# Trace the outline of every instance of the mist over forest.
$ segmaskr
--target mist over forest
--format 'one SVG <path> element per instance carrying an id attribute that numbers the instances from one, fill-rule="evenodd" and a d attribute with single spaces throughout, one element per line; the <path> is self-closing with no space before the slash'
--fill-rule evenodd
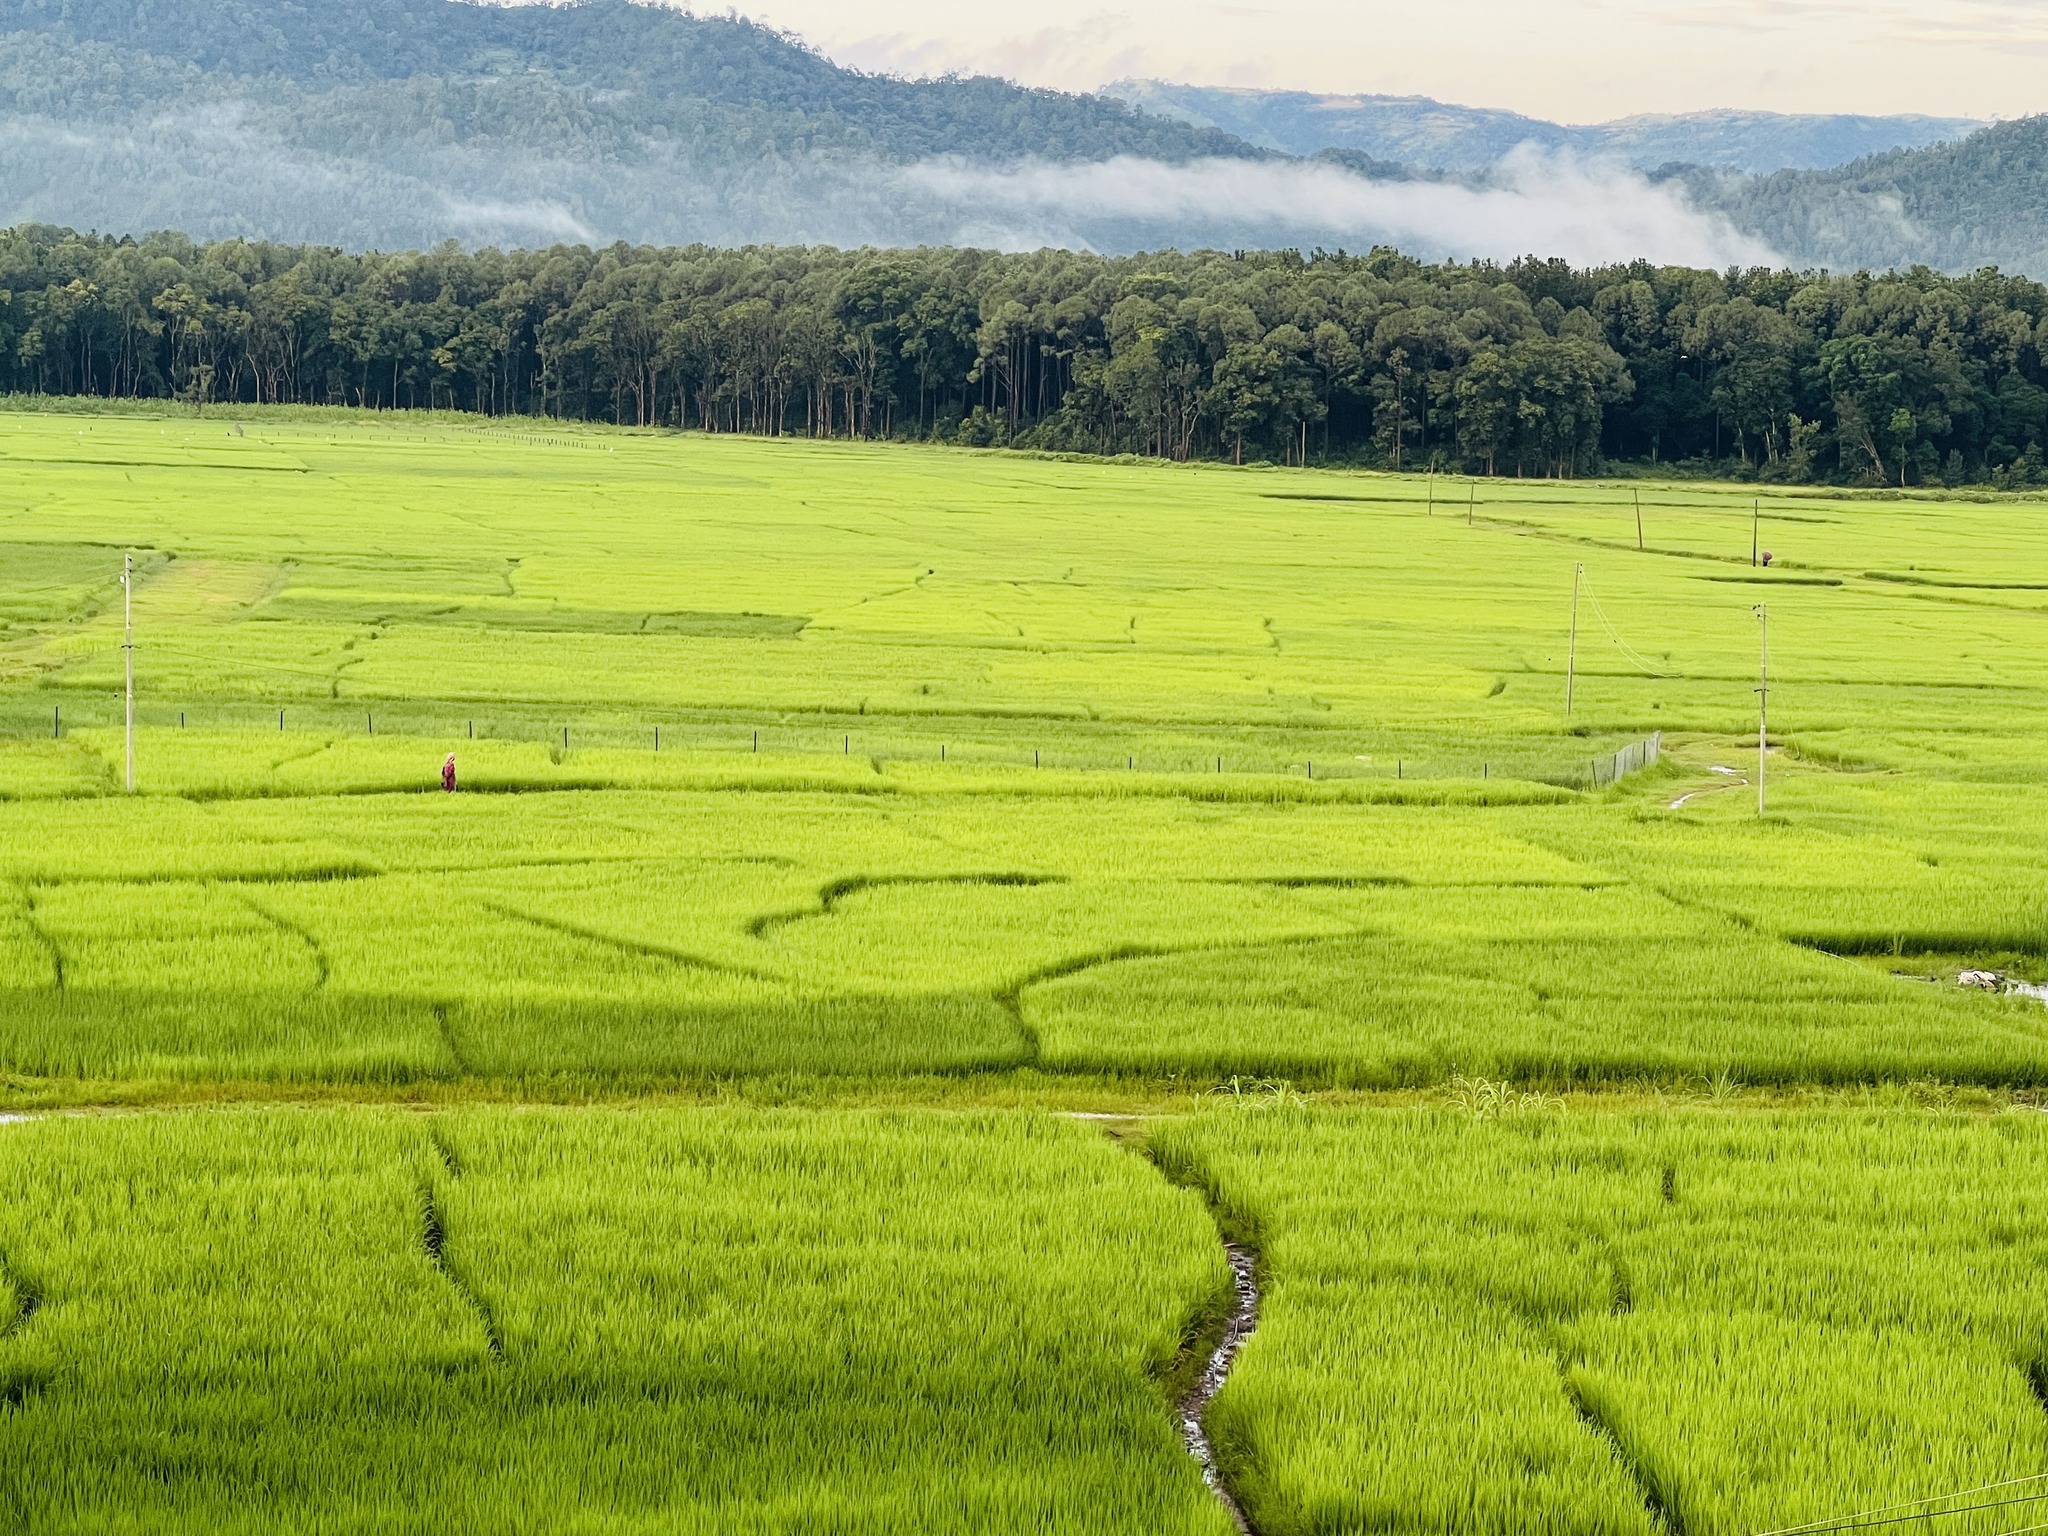
<path id="1" fill-rule="evenodd" d="M 205 240 L 242 236 L 364 250 L 552 243 L 970 245 L 1004 251 L 1398 247 L 1425 260 L 1554 256 L 1585 265 L 1642 258 L 1666 264 L 2048 269 L 2044 127 L 2032 120 L 1970 133 L 1964 120 L 1706 114 L 1582 130 L 1432 102 L 1197 91 L 1150 82 L 1095 97 L 1029 89 L 988 78 L 909 81 L 845 70 L 791 39 L 747 22 L 613 0 L 511 7 L 438 0 L 164 0 L 150 4 L 0 0 L 0 223 L 42 222 L 130 235 L 171 228 Z M 1691 144 L 1696 163 L 1657 158 Z"/>

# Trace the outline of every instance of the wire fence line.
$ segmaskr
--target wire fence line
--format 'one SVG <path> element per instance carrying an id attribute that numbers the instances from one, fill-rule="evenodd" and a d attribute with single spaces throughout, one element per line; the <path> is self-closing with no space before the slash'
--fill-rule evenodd
<path id="1" fill-rule="evenodd" d="M 1655 765 L 1659 761 L 1661 750 L 1661 730 L 1630 744 L 1615 751 L 1589 760 L 1588 782 L 1593 789 L 1613 784 L 1630 774 Z"/>
<path id="2" fill-rule="evenodd" d="M 257 751 L 265 737 L 323 735 L 334 742 L 407 740 L 434 754 L 469 743 L 539 747 L 556 767 L 598 754 L 676 754 L 861 759 L 879 768 L 892 763 L 1078 772 L 1282 776 L 1314 780 L 1495 780 L 1545 783 L 1572 788 L 1604 785 L 1657 760 L 1657 736 L 1576 764 L 1566 743 L 1490 743 L 1471 752 L 1445 751 L 1441 741 L 1406 746 L 1249 729 L 1237 735 L 1084 722 L 953 719 L 919 721 L 853 716 L 799 720 L 734 717 L 566 718 L 533 710 L 463 712 L 460 704 L 389 700 L 283 704 L 267 701 L 137 702 L 137 727 L 145 760 L 151 737 L 171 733 L 229 734 Z M 27 695 L 0 702 L 0 737 L 26 741 L 62 739 L 79 730 L 99 737 L 123 727 L 119 702 Z"/>

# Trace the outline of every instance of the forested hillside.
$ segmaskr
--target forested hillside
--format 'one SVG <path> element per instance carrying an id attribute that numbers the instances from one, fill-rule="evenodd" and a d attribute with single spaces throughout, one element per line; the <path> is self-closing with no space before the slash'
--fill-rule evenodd
<path id="1" fill-rule="evenodd" d="M 1154 80 L 1124 80 L 1105 88 L 1105 93 L 1146 110 L 1227 131 L 1259 146 L 1300 156 L 1336 149 L 1425 170 L 1474 171 L 1487 169 L 1521 146 L 1615 159 L 1647 171 L 1678 163 L 1746 173 L 1839 166 L 1873 154 L 1960 139 L 1984 125 L 1976 120 L 1915 115 L 1821 115 L 1722 110 L 1633 116 L 1595 124 L 1564 125 L 1504 110 L 1457 105 L 1422 97 L 1350 95 L 1186 85 Z"/>
<path id="2" fill-rule="evenodd" d="M 326 249 L 155 237 L 137 244 L 36 226 L 0 234 L 0 385 L 15 392 L 176 399 L 198 408 L 245 402 L 451 407 L 731 431 L 904 437 L 1112 453 L 1425 467 L 1504 475 L 1579 475 L 1619 461 L 1657 462 L 1771 480 L 1887 484 L 2043 484 L 2048 415 L 2048 289 L 2022 278 L 1718 273 L 1638 264 L 1582 271 L 1554 262 L 1428 266 L 1386 250 L 1363 257 L 1201 253 L 1115 258 L 1052 251 L 582 248 L 357 256 Z"/>
<path id="3" fill-rule="evenodd" d="M 620 0 L 505 6 L 459 0 L 0 0 L 0 224 L 49 223 L 139 236 L 155 230 L 372 249 L 584 243 L 1055 247 L 1125 253 L 1156 248 L 1403 248 L 1427 260 L 1523 254 L 1722 266 L 1772 261 L 1847 269 L 1923 260 L 1953 273 L 1986 263 L 2048 275 L 2041 158 L 2004 127 L 1941 149 L 1880 157 L 1844 171 L 1752 179 L 1727 168 L 1813 161 L 1889 142 L 1921 143 L 1960 125 L 1933 119 L 1800 119 L 1725 112 L 1574 128 L 1426 101 L 1128 87 L 1133 101 L 1022 88 L 994 78 L 907 80 L 848 71 L 789 37 L 745 21 Z"/>
<path id="4" fill-rule="evenodd" d="M 1725 210 L 1739 225 L 1802 261 L 1839 268 L 1905 266 L 1920 263 L 1955 272 L 1990 265 L 2048 274 L 2048 115 L 1993 125 L 1958 142 L 1873 156 L 1833 171 L 1787 172 L 1758 180 L 1689 174 L 1689 189 L 1697 203 Z"/>
<path id="5" fill-rule="evenodd" d="M 194 95 L 273 94 L 284 81 L 319 99 L 291 103 L 300 124 L 325 107 L 340 115 L 333 138 L 488 135 L 570 147 L 618 148 L 620 136 L 665 135 L 682 143 L 719 134 L 736 153 L 848 148 L 902 161 L 945 152 L 997 160 L 1026 156 L 1090 159 L 1135 153 L 1170 160 L 1247 151 L 1233 136 L 1137 111 L 1107 97 L 1028 89 L 988 77 L 915 82 L 845 70 L 783 35 L 735 18 L 701 17 L 629 0 L 507 6 L 456 0 L 153 0 L 147 5 L 89 0 L 0 0 L 0 33 L 9 36 L 5 104 L 50 113 L 123 106 L 158 106 Z M 542 100 L 554 109 L 532 118 Z"/>
<path id="6" fill-rule="evenodd" d="M 964 217 L 951 200 L 904 183 L 899 168 L 942 157 L 995 166 L 1024 159 L 1062 162 L 1128 156 L 1166 163 L 1260 153 L 1227 134 L 1139 112 L 1112 99 L 1028 89 L 990 78 L 907 81 L 844 70 L 785 36 L 746 22 L 615 0 L 509 7 L 441 0 L 0 0 L 0 221 L 45 220 L 139 233 L 159 227 L 369 246 L 552 239 L 946 241 Z"/>

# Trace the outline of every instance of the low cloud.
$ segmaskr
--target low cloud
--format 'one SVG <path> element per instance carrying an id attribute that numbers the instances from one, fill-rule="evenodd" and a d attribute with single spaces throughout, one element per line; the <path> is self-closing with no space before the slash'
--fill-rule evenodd
<path id="1" fill-rule="evenodd" d="M 1646 258 L 1664 264 L 1716 267 L 1783 264 L 1769 245 L 1736 230 L 1724 216 L 1694 207 L 1678 184 L 1653 184 L 1634 172 L 1523 148 L 1507 158 L 1485 182 L 1378 181 L 1329 164 L 1211 159 L 1176 165 L 1129 157 L 1075 166 L 1037 162 L 1011 167 L 982 167 L 955 161 L 925 161 L 903 173 L 912 190 L 955 212 L 955 239 L 1018 249 L 1043 245 L 1098 249 L 1130 249 L 1149 244 L 1339 246 L 1355 250 L 1386 243 L 1423 257 L 1508 258 L 1531 253 L 1584 265 Z"/>
<path id="2" fill-rule="evenodd" d="M 499 241 L 545 240 L 554 242 L 593 243 L 599 234 L 560 203 L 467 198 L 444 192 L 440 195 L 448 222 L 464 236 Z"/>

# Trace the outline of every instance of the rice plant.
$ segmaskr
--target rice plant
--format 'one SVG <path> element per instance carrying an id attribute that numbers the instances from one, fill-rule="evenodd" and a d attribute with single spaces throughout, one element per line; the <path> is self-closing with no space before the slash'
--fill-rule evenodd
<path id="1" fill-rule="evenodd" d="M 1163 1380 L 1184 1332 L 1229 1281 L 1201 1204 L 1084 1127 L 1035 1117 L 505 1111 L 422 1117 L 358 1110 L 271 1110 L 52 1120 L 0 1128 L 0 1251 L 10 1323 L 0 1331 L 0 1507 L 13 1531 L 896 1531 L 1228 1532 L 1231 1525 L 1180 1446 Z"/>
<path id="2" fill-rule="evenodd" d="M 559 454 L 441 424 L 311 414 L 220 444 L 201 420 L 96 419 L 88 443 L 59 415 L 0 420 L 19 494 L 0 575 L 0 1073 L 103 1080 L 532 1081 L 606 1089 L 755 1072 L 845 1076 L 1035 1070 L 1388 1088 L 1467 1078 L 1685 1081 L 1726 1071 L 1757 1085 L 1929 1078 L 2027 1087 L 2048 1081 L 2048 1012 L 1947 984 L 1969 965 L 2048 977 L 2038 587 L 2048 583 L 2048 535 L 2007 503 L 1785 496 L 1767 508 L 1778 562 L 1748 565 L 1751 495 L 1703 484 L 1650 487 L 1640 551 L 1631 500 L 1599 485 L 1497 485 L 1472 523 L 1433 515 L 1421 480 L 1300 473 L 1310 497 L 1274 495 L 1271 474 L 650 435 Z M 140 795 L 125 795 L 116 551 L 135 547 Z M 1749 777 L 1758 599 L 1774 615 L 1772 814 L 1757 818 Z M 1594 758 L 1660 731 L 1661 766 L 1590 793 Z"/>
<path id="3" fill-rule="evenodd" d="M 2048 1418 L 2037 1395 L 2048 1328 L 2047 1125 L 2031 1110 L 1987 1120 L 1913 1113 L 1473 1115 L 1437 1108 L 1274 1118 L 1213 1110 L 1154 1129 L 1156 1152 L 1259 1236 L 1269 1286 L 1262 1322 L 1212 1411 L 1211 1429 L 1260 1530 L 1637 1531 L 1740 1536 L 2036 1475 L 2048 1467 Z M 1992 1533 L 2029 1523 L 2026 1504 L 1944 1517 L 1941 1528 Z"/>

